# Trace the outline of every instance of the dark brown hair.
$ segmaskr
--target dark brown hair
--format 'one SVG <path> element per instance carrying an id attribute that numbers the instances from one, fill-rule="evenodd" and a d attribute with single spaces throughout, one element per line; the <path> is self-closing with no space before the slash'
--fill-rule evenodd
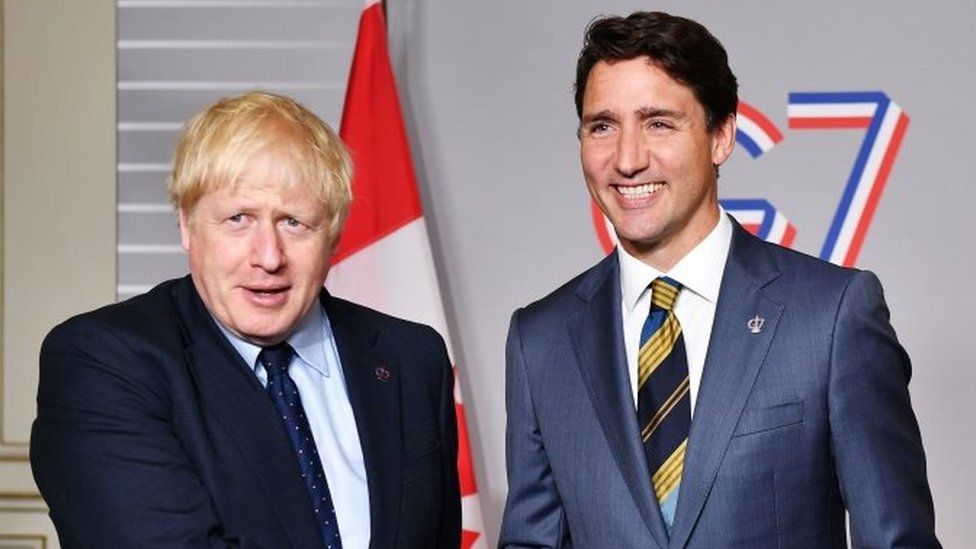
<path id="1" fill-rule="evenodd" d="M 711 130 L 736 112 L 737 104 L 737 81 L 728 64 L 728 57 L 722 44 L 703 26 L 695 21 L 661 12 L 636 12 L 625 18 L 617 16 L 599 18 L 590 23 L 586 31 L 583 46 L 578 59 L 575 87 L 575 103 L 578 116 L 582 116 L 582 106 L 587 80 L 591 70 L 600 61 L 614 62 L 646 56 L 654 64 L 676 81 L 689 87 L 705 109 L 707 129 Z"/>

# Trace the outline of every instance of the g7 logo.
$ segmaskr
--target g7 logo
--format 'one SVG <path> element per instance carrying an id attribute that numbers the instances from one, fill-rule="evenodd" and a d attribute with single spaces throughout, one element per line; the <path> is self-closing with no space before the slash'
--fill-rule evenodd
<path id="1" fill-rule="evenodd" d="M 866 129 L 865 134 L 837 207 L 820 254 L 821 258 L 843 266 L 851 266 L 855 264 L 896 158 L 909 122 L 908 116 L 882 91 L 862 92 L 795 92 L 789 94 L 788 111 L 788 128 L 796 130 L 831 129 Z M 721 205 L 747 229 L 761 238 L 788 247 L 792 245 L 796 232 L 794 225 L 765 198 L 749 199 L 721 199 Z M 746 102 L 739 101 L 736 142 L 754 158 L 758 158 L 783 140 L 783 135 L 767 117 Z M 605 251 L 609 253 L 615 244 L 613 229 L 594 202 L 591 211 L 598 238 Z"/>

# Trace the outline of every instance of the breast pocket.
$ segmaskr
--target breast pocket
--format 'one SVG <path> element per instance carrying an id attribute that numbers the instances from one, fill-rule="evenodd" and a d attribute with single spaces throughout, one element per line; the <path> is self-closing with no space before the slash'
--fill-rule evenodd
<path id="1" fill-rule="evenodd" d="M 733 436 L 738 437 L 780 429 L 799 424 L 803 422 L 803 401 L 794 401 L 772 406 L 755 409 L 748 409 L 744 410 Z"/>

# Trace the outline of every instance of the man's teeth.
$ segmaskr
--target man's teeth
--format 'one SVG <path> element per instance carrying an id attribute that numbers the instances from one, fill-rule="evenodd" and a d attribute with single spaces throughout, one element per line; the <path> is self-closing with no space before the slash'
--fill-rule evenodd
<path id="1" fill-rule="evenodd" d="M 634 186 L 616 186 L 617 190 L 624 196 L 637 198 L 647 196 L 664 187 L 664 183 L 649 183 L 644 185 Z"/>

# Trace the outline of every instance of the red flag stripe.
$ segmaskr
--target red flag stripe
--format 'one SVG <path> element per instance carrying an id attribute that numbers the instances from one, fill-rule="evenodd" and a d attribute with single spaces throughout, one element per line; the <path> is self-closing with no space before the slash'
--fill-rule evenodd
<path id="1" fill-rule="evenodd" d="M 352 154 L 354 166 L 353 189 L 353 204 L 338 246 L 331 261 L 336 263 L 388 235 L 422 215 L 422 207 L 414 178 L 414 171 L 388 51 L 382 6 L 377 3 L 366 8 L 361 15 L 358 37 L 342 117 L 340 134 Z"/>
<path id="2" fill-rule="evenodd" d="M 388 52 L 383 13 L 378 3 L 371 3 L 363 10 L 343 114 L 340 134 L 352 153 L 355 169 L 353 180 L 354 200 L 348 221 L 333 259 L 328 286 L 340 296 L 354 295 L 361 303 L 407 318 L 420 318 L 437 327 L 447 336 L 442 302 L 433 265 L 405 129 Z M 487 549 L 460 388 L 455 384 L 455 399 L 458 424 L 458 469 L 462 495 L 462 548 L 467 549 Z M 396 266 L 396 276 L 391 276 L 390 264 Z"/>
<path id="3" fill-rule="evenodd" d="M 470 446 L 467 428 L 467 421 L 463 405 L 459 403 L 455 403 L 455 407 L 458 427 L 458 465 L 461 495 L 464 496 L 475 494 L 477 490 L 472 458 L 470 452 Z"/>

